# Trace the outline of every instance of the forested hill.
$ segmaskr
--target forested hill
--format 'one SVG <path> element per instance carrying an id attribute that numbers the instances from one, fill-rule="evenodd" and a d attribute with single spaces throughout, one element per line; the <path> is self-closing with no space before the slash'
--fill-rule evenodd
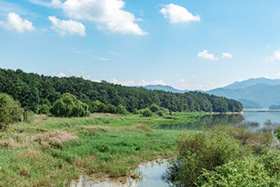
<path id="1" fill-rule="evenodd" d="M 142 109 L 151 105 L 152 104 L 156 104 L 162 107 L 167 108 L 171 111 L 203 111 L 226 112 L 237 112 L 243 109 L 242 103 L 233 100 L 197 92 L 191 92 L 182 94 L 178 93 L 173 93 L 161 91 L 154 91 L 136 87 L 127 87 L 119 85 L 115 85 L 107 82 L 103 82 L 99 83 L 75 77 L 63 78 L 40 75 L 32 73 L 26 73 L 21 70 L 10 70 L 0 69 L 0 92 L 8 94 L 21 103 L 22 107 L 36 112 L 41 105 L 52 105 L 56 100 L 60 98 L 63 93 L 70 93 L 89 105 L 93 102 L 97 100 L 109 105 L 110 104 L 115 106 L 120 105 L 125 106 L 128 111 L 132 112 L 138 109 Z"/>

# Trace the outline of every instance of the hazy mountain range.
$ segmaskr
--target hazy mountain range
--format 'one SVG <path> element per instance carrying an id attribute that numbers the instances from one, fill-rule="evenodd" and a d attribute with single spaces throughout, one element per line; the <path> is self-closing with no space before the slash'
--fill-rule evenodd
<path id="1" fill-rule="evenodd" d="M 243 104 L 245 108 L 267 108 L 271 105 L 280 105 L 280 79 L 273 79 L 275 80 L 264 78 L 254 78 L 256 79 L 251 79 L 234 83 L 224 87 L 211 90 L 204 92 L 211 94 L 225 97 L 234 99 L 239 101 Z M 162 90 L 177 93 L 181 93 L 188 92 L 188 90 L 179 90 L 174 88 L 170 86 L 154 85 L 149 85 L 144 88 L 155 90 Z"/>

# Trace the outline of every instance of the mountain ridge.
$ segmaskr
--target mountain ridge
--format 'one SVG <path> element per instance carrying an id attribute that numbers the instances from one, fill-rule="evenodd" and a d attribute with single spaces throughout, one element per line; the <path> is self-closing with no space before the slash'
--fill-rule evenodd
<path id="1" fill-rule="evenodd" d="M 279 104 L 280 102 L 280 79 L 270 79 L 263 77 L 258 78 L 252 78 L 247 80 L 241 81 L 237 81 L 233 83 L 226 86 L 206 91 L 198 91 L 218 96 L 226 97 L 232 99 L 238 100 L 243 104 L 245 108 L 269 108 L 269 106 Z M 161 90 L 176 93 L 184 93 L 189 91 L 183 90 L 176 89 L 171 86 L 155 85 L 148 85 L 144 88 L 155 90 Z"/>

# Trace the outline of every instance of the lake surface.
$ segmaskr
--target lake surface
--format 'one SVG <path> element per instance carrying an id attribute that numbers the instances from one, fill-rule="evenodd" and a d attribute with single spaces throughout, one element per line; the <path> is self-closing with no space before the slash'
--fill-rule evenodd
<path id="1" fill-rule="evenodd" d="M 242 125 L 249 129 L 253 131 L 260 130 L 267 127 L 267 125 L 274 126 L 280 124 L 280 112 L 244 112 L 244 114 L 239 114 L 231 115 L 227 114 L 209 115 L 198 117 L 196 122 L 177 124 L 162 124 L 154 127 L 155 129 L 168 130 L 198 130 L 210 128 L 216 125 Z M 124 183 L 117 181 L 112 181 L 108 180 L 100 182 L 92 181 L 86 177 L 81 176 L 79 181 L 72 181 L 71 187 L 83 187 L 81 186 L 90 187 L 165 187 L 170 186 L 163 178 L 168 168 L 169 164 L 167 160 L 161 160 L 160 162 L 156 161 L 143 164 L 139 165 L 135 172 L 141 176 L 141 179 L 137 179 L 128 178 L 126 182 Z"/>
<path id="2" fill-rule="evenodd" d="M 211 128 L 216 125 L 230 125 L 234 126 L 241 125 L 253 131 L 258 130 L 265 128 L 269 124 L 273 126 L 275 126 L 280 123 L 280 112 L 245 112 L 242 114 L 223 114 L 207 115 L 200 117 L 196 117 L 197 121 L 195 122 L 184 123 L 174 124 L 164 124 L 158 125 L 154 127 L 155 129 L 168 130 L 200 130 L 204 129 Z M 256 123 L 251 123 L 254 122 Z"/>

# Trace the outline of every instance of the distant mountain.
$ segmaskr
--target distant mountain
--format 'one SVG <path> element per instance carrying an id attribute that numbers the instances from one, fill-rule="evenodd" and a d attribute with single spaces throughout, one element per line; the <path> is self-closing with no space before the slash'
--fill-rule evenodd
<path id="1" fill-rule="evenodd" d="M 256 78 L 250 79 L 243 81 L 235 82 L 227 86 L 221 88 L 217 88 L 209 91 L 200 91 L 202 92 L 218 96 L 222 96 L 240 101 L 244 106 L 244 107 L 248 109 L 267 108 L 272 105 L 280 105 L 280 79 Z M 182 90 L 176 89 L 170 86 L 156 85 L 149 85 L 144 87 L 150 90 L 161 90 L 169 92 L 178 93 L 184 93 L 189 91 L 187 90 Z"/>
<path id="2" fill-rule="evenodd" d="M 272 86 L 280 85 L 280 79 L 268 79 L 263 77 L 261 78 L 255 78 L 249 79 L 245 81 L 240 81 L 240 82 L 238 81 L 225 87 L 222 88 L 229 89 L 241 89 L 248 88 L 248 87 L 260 84 Z"/>
<path id="3" fill-rule="evenodd" d="M 245 81 L 237 82 L 234 83 L 222 88 L 219 88 L 212 90 L 206 92 L 217 96 L 221 96 L 234 99 L 239 101 L 243 104 L 245 108 L 269 108 L 270 105 L 275 105 L 280 103 L 280 81 L 279 79 L 271 80 L 273 79 L 261 78 L 259 78 L 255 79 L 250 79 Z"/>
<path id="4" fill-rule="evenodd" d="M 170 86 L 158 85 L 148 85 L 144 87 L 149 90 L 160 90 L 168 92 L 177 93 L 184 93 L 189 91 L 187 90 L 182 90 L 176 89 Z"/>

